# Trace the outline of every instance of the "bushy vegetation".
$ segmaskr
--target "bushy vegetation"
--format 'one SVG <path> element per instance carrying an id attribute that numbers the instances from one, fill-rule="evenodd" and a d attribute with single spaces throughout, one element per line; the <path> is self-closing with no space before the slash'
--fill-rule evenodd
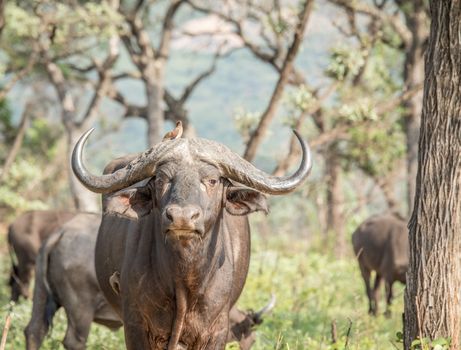
<path id="1" fill-rule="evenodd" d="M 257 340 L 253 348 L 257 350 L 270 349 L 323 349 L 327 350 L 352 349 L 400 349 L 401 345 L 396 342 L 396 333 L 401 330 L 401 315 L 403 308 L 402 285 L 395 286 L 395 300 L 390 318 L 384 317 L 384 297 L 382 297 L 381 312 L 376 319 L 367 314 L 368 307 L 363 284 L 355 259 L 352 255 L 341 260 L 324 251 L 320 244 L 287 234 L 265 236 L 256 232 L 252 238 L 252 252 L 250 273 L 244 290 L 239 302 L 239 307 L 243 309 L 258 309 L 267 303 L 273 292 L 277 298 L 276 306 L 257 331 Z M 25 349 L 23 330 L 29 320 L 32 305 L 30 301 L 23 301 L 12 307 L 13 312 L 12 325 L 8 335 L 7 349 Z M 121 330 L 113 332 L 101 326 L 93 324 L 87 349 L 123 349 L 123 334 Z M 54 325 L 50 336 L 46 338 L 43 349 L 63 349 L 61 342 L 64 337 L 66 324 L 65 313 L 61 309 L 54 319 Z M 9 269 L 9 260 L 7 254 L 3 253 L 0 274 L 1 327 L 10 308 L 7 281 Z M 337 342 L 332 344 L 332 324 L 336 324 Z M 236 349 L 235 345 L 229 345 L 227 349 Z"/>

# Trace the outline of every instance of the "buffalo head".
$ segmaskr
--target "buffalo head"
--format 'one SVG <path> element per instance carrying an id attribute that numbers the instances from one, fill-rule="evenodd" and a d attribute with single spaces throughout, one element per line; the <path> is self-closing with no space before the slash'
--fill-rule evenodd
<path id="1" fill-rule="evenodd" d="M 303 151 L 302 163 L 296 173 L 288 177 L 275 177 L 262 172 L 220 143 L 203 139 L 177 139 L 165 141 L 140 154 L 125 166 L 110 174 L 95 176 L 89 173 L 82 162 L 82 149 L 93 128 L 83 135 L 74 148 L 72 159 L 72 166 L 77 177 L 91 191 L 107 194 L 104 201 L 105 213 L 112 213 L 133 219 L 137 219 L 155 210 L 160 222 L 161 230 L 167 239 L 177 239 L 202 238 L 213 226 L 219 215 L 220 210 L 225 209 L 230 215 L 245 215 L 255 211 L 268 211 L 264 194 L 282 194 L 292 191 L 307 177 L 312 165 L 310 152 L 307 145 L 296 132 Z"/>

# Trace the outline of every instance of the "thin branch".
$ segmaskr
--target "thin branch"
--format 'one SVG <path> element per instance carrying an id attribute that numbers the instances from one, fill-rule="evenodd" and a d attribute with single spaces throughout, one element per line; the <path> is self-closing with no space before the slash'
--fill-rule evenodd
<path id="1" fill-rule="evenodd" d="M 124 15 L 122 16 L 133 18 L 137 17 L 139 14 L 139 13 L 146 3 L 146 1 L 144 0 L 137 0 L 132 9 L 131 10 L 127 10 L 125 11 L 122 7 L 121 5 L 119 8 L 119 12 Z"/>
<path id="2" fill-rule="evenodd" d="M 85 55 L 92 50 L 98 47 L 99 43 L 96 43 L 85 46 L 83 46 L 77 49 L 73 50 L 64 51 L 61 53 L 53 55 L 53 59 L 55 62 L 66 59 L 72 56 L 81 55 Z"/>
<path id="3" fill-rule="evenodd" d="M 298 141 L 294 134 L 291 137 L 289 145 L 289 151 L 287 155 L 278 163 L 274 171 L 273 170 L 273 175 L 278 176 L 284 175 L 297 159 L 300 153 L 299 150 Z M 316 103 L 307 111 L 301 114 L 296 123 L 294 129 L 299 132 L 303 126 L 304 122 L 308 115 L 315 115 L 321 108 L 323 102 L 337 90 L 338 84 L 337 82 L 334 82 L 328 89 L 324 95 L 316 101 Z M 328 138 L 321 142 L 327 142 Z M 313 146 L 313 143 L 310 143 L 311 147 Z"/>
<path id="4" fill-rule="evenodd" d="M 207 14 L 213 14 L 234 26 L 236 33 L 240 38 L 244 46 L 252 52 L 254 56 L 255 56 L 261 60 L 270 64 L 278 71 L 281 69 L 276 65 L 276 58 L 275 53 L 271 55 L 263 51 L 262 48 L 256 45 L 249 40 L 244 33 L 243 26 L 241 22 L 219 11 L 214 10 L 203 6 L 199 6 L 190 0 L 185 0 L 191 7 L 197 11 Z"/>
<path id="5" fill-rule="evenodd" d="M 185 3 L 185 0 L 171 0 L 164 19 L 161 33 L 160 38 L 160 43 L 157 52 L 156 58 L 166 60 L 168 55 L 171 41 L 173 26 L 173 21 L 174 17 L 181 5 Z"/>
<path id="6" fill-rule="evenodd" d="M 212 62 L 211 66 L 206 70 L 197 76 L 191 83 L 187 85 L 178 101 L 179 103 L 183 105 L 189 97 L 190 95 L 193 91 L 202 81 L 210 76 L 216 69 L 217 62 L 218 60 L 221 56 L 220 49 L 218 49 L 218 50 L 214 56 Z"/>
<path id="7" fill-rule="evenodd" d="M 4 350 L 6 346 L 7 335 L 10 328 L 11 322 L 11 313 L 8 313 L 6 317 L 4 328 L 2 333 L 2 337 L 0 345 L 0 350 Z"/>
<path id="8" fill-rule="evenodd" d="M 256 154 L 256 151 L 266 133 L 270 123 L 274 117 L 281 99 L 283 91 L 287 83 L 297 54 L 303 38 L 308 19 L 313 7 L 313 0 L 306 0 L 304 7 L 299 17 L 299 21 L 297 25 L 292 43 L 285 58 L 280 74 L 279 78 L 268 105 L 261 118 L 257 127 L 251 136 L 244 153 L 244 158 L 249 161 L 253 160 Z"/>
<path id="9" fill-rule="evenodd" d="M 9 92 L 13 88 L 16 83 L 22 79 L 31 72 L 34 66 L 38 59 L 36 52 L 33 52 L 30 56 L 25 67 L 15 74 L 8 82 L 8 83 L 3 86 L 0 92 L 0 100 L 4 99 Z"/>
<path id="10" fill-rule="evenodd" d="M 147 120 L 147 106 L 141 106 L 133 105 L 127 102 L 124 96 L 118 91 L 117 91 L 113 85 L 108 86 L 108 94 L 107 92 L 108 97 L 112 99 L 122 105 L 126 109 L 122 117 L 124 118 L 135 117 L 139 117 Z"/>
<path id="11" fill-rule="evenodd" d="M 403 42 L 404 42 L 406 47 L 411 44 L 411 38 L 412 34 L 406 25 L 397 14 L 393 15 L 389 14 L 385 11 L 373 6 L 371 6 L 364 2 L 347 0 L 330 0 L 330 2 L 342 7 L 356 12 L 362 14 L 369 16 L 376 20 L 382 21 L 382 22 L 390 25 L 400 37 Z"/>
<path id="12" fill-rule="evenodd" d="M 121 38 L 123 43 L 135 65 L 138 66 L 140 65 L 140 54 L 141 54 L 137 48 L 135 48 L 130 36 L 124 35 L 122 35 Z"/>
<path id="13" fill-rule="evenodd" d="M 375 110 L 377 114 L 383 114 L 388 112 L 391 111 L 399 106 L 404 102 L 405 102 L 410 99 L 416 94 L 423 88 L 423 83 L 420 83 L 411 89 L 406 91 L 405 91 L 393 99 L 392 99 L 381 104 L 376 107 Z"/>
<path id="14" fill-rule="evenodd" d="M 3 182 L 9 171 L 16 157 L 20 150 L 25 134 L 28 124 L 29 117 L 32 107 L 32 105 L 29 101 L 26 105 L 21 117 L 21 120 L 18 129 L 18 131 L 15 137 L 12 147 L 9 152 L 5 161 L 0 177 L 0 183 Z"/>
<path id="15" fill-rule="evenodd" d="M 348 317 L 349 322 L 349 326 L 346 334 L 346 341 L 344 347 L 344 349 L 347 349 L 348 347 L 348 345 L 350 337 L 352 327 L 353 323 L 351 319 L 349 318 Z"/>
<path id="16" fill-rule="evenodd" d="M 95 64 L 91 64 L 85 67 L 81 67 L 71 63 L 67 63 L 68 67 L 72 70 L 82 74 L 86 74 L 96 69 L 96 65 Z"/>
<path id="17" fill-rule="evenodd" d="M 134 47 L 130 36 L 124 35 L 123 34 L 122 39 L 133 61 L 138 67 L 142 72 L 148 61 L 152 60 L 155 56 L 155 52 L 153 48 L 148 34 L 143 25 L 141 20 L 138 16 L 133 18 L 125 17 L 126 20 L 130 27 L 131 32 L 135 39 L 139 50 Z"/>
<path id="18" fill-rule="evenodd" d="M 139 72 L 135 71 L 131 72 L 127 72 L 119 73 L 115 75 L 114 74 L 111 78 L 112 81 L 115 81 L 123 79 L 139 79 L 141 78 L 141 74 Z"/>

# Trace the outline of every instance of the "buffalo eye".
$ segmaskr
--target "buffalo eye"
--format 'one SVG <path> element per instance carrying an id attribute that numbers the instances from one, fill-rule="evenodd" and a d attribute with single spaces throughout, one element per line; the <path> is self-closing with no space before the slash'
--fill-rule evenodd
<path id="1" fill-rule="evenodd" d="M 204 178 L 206 179 L 202 179 L 200 186 L 201 190 L 207 192 L 209 196 L 214 190 L 219 181 L 219 179 L 215 178 Z"/>
<path id="2" fill-rule="evenodd" d="M 170 180 L 166 178 L 162 177 L 157 177 L 155 180 L 155 187 L 156 191 L 159 196 L 159 197 L 163 197 L 163 196 L 166 192 L 170 186 Z"/>

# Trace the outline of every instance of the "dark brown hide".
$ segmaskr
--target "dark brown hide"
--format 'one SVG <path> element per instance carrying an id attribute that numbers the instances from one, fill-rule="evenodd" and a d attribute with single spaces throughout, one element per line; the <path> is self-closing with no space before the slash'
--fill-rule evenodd
<path id="1" fill-rule="evenodd" d="M 352 235 L 352 242 L 355 253 L 358 259 L 360 269 L 365 283 L 366 291 L 369 301 L 369 313 L 376 315 L 378 310 L 378 292 L 381 280 L 384 279 L 386 291 L 387 308 L 386 312 L 388 315 L 390 305 L 393 297 L 392 290 L 393 282 L 398 281 L 405 283 L 405 277 L 408 266 L 409 258 L 408 232 L 406 222 L 398 216 L 390 214 L 372 216 L 361 224 Z M 372 271 L 376 271 L 376 275 L 373 288 L 371 288 L 370 281 L 370 276 Z"/>
<path id="2" fill-rule="evenodd" d="M 15 264 L 12 257 L 12 270 L 10 279 L 11 293 L 11 300 L 16 301 L 22 296 L 28 299 L 29 295 L 29 285 L 34 269 L 37 255 L 42 242 L 61 226 L 75 216 L 76 212 L 59 211 L 55 210 L 43 211 L 29 211 L 21 215 L 9 226 L 8 235 L 8 241 L 11 254 L 16 256 L 17 264 Z"/>
<path id="3" fill-rule="evenodd" d="M 105 300 L 97 282 L 94 264 L 94 251 L 98 229 L 101 219 L 100 215 L 92 214 L 79 214 L 46 240 L 38 255 L 33 304 L 33 309 L 31 319 L 25 331 L 27 350 L 39 349 L 43 339 L 47 333 L 55 312 L 62 306 L 66 313 L 68 321 L 66 335 L 63 343 L 66 349 L 74 350 L 84 349 L 92 321 L 99 323 L 113 329 L 120 328 L 122 324 L 118 316 Z M 243 312 L 234 307 L 230 312 L 230 329 L 228 342 L 237 341 L 242 350 L 249 350 L 255 339 L 254 327 L 262 322 L 262 312 Z M 118 292 L 118 274 L 114 274 L 111 279 L 115 288 Z"/>
<path id="4" fill-rule="evenodd" d="M 97 177 L 89 173 L 82 163 L 81 156 L 84 141 L 88 136 L 87 132 L 75 147 L 72 164 L 74 172 L 87 188 L 103 193 L 103 217 L 96 244 L 96 273 L 101 290 L 124 322 L 125 337 L 127 349 L 156 349 L 160 350 L 197 349 L 224 349 L 229 329 L 229 312 L 241 293 L 247 275 L 250 255 L 250 231 L 246 214 L 256 211 L 267 211 L 265 196 L 250 187 L 273 194 L 282 194 L 293 190 L 305 179 L 311 168 L 310 154 L 305 143 L 300 139 L 303 150 L 301 166 L 294 175 L 284 178 L 273 177 L 257 169 L 220 144 L 202 139 L 178 139 L 163 142 L 133 159 L 125 166 L 110 164 L 106 169 L 114 169 L 114 173 Z M 120 293 L 116 293 L 109 282 L 120 272 L 119 283 Z M 230 180 L 243 183 L 247 186 L 235 185 Z"/>
<path id="5" fill-rule="evenodd" d="M 65 224 L 44 243 L 38 256 L 33 301 L 33 307 L 31 319 L 25 331 L 27 350 L 34 350 L 39 349 L 43 339 L 47 333 L 55 312 L 62 306 L 65 310 L 68 321 L 66 334 L 63 343 L 66 349 L 76 350 L 85 348 L 91 324 L 94 321 L 113 329 L 120 328 L 122 324 L 118 316 L 108 304 L 102 294 L 97 283 L 94 265 L 94 249 L 97 233 L 101 219 L 99 214 L 78 214 L 70 221 Z"/>

